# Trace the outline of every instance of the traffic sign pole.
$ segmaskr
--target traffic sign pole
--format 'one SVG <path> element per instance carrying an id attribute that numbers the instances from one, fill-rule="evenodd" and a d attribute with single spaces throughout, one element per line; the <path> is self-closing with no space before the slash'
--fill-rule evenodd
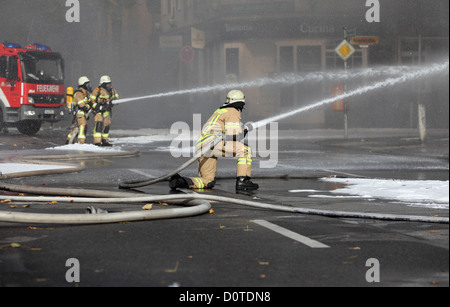
<path id="1" fill-rule="evenodd" d="M 344 40 L 336 47 L 335 51 L 341 58 L 344 62 L 344 70 L 347 71 L 348 65 L 347 66 L 347 61 L 355 51 L 354 47 L 347 41 L 347 30 L 344 26 Z M 347 99 L 344 99 L 344 128 L 345 138 L 348 138 L 348 103 Z M 347 90 L 347 86 L 345 82 L 344 85 L 344 94 Z"/>
<path id="2" fill-rule="evenodd" d="M 344 99 L 344 136 L 346 140 L 348 137 L 348 115 L 347 108 L 348 100 L 346 99 Z M 346 72 L 348 67 L 347 64 L 347 60 L 348 59 L 344 60 L 344 71 Z M 348 39 L 347 38 L 347 30 L 344 26 L 344 40 Z M 344 82 L 344 93 L 348 92 L 347 91 L 347 84 L 348 83 Z M 353 55 L 353 52 L 352 53 Z"/>

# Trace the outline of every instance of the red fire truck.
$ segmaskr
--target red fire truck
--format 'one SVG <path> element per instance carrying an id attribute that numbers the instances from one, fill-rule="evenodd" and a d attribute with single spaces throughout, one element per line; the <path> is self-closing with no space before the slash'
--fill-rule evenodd
<path id="1" fill-rule="evenodd" d="M 40 44 L 32 44 L 23 48 L 18 44 L 5 42 L 0 45 L 0 132 L 5 127 L 16 127 L 22 133 L 26 135 L 34 135 L 40 130 L 42 122 L 56 122 L 62 120 L 67 109 L 65 105 L 64 66 L 64 62 L 60 54 L 54 52 L 47 46 Z"/>

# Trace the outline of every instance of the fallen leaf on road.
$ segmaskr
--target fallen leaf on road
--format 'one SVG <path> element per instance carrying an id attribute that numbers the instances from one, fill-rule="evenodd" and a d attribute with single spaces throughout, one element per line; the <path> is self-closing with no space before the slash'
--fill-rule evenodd
<path id="1" fill-rule="evenodd" d="M 248 224 L 245 229 L 244 230 L 244 231 L 248 231 L 249 232 L 254 230 L 250 228 L 249 229 Z"/>
<path id="2" fill-rule="evenodd" d="M 166 269 L 165 272 L 168 273 L 176 273 L 179 265 L 179 262 L 177 261 L 174 269 Z"/>

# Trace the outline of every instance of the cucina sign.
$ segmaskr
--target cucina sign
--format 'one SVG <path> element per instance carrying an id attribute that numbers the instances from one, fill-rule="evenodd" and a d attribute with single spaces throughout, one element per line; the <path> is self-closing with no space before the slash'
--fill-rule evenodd
<path id="1" fill-rule="evenodd" d="M 300 26 L 300 31 L 303 33 L 313 34 L 317 33 L 322 34 L 326 34 L 330 33 L 331 34 L 335 33 L 335 27 L 331 25 L 313 25 L 306 23 L 302 23 Z"/>
<path id="2" fill-rule="evenodd" d="M 250 22 L 237 22 L 233 23 L 227 22 L 222 25 L 222 38 L 226 39 L 241 38 L 268 38 L 273 37 L 282 38 L 308 36 L 333 36 L 337 34 L 337 30 L 339 27 L 334 24 L 327 24 L 298 20 L 299 19 L 294 20 L 283 20 L 283 22 L 271 20 Z"/>

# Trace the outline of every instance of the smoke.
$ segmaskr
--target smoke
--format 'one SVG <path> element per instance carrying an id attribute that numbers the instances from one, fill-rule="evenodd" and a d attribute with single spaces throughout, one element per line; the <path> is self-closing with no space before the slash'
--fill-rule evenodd
<path id="1" fill-rule="evenodd" d="M 221 23 L 207 13 L 227 1 L 215 1 L 212 7 L 209 0 L 199 5 L 193 1 L 196 12 L 186 12 L 185 18 L 194 16 L 190 25 L 183 28 L 174 27 L 167 32 L 161 25 L 161 1 L 145 0 L 80 0 L 80 23 L 69 23 L 64 19 L 68 8 L 63 0 L 0 0 L 0 42 L 7 40 L 23 44 L 35 42 L 45 44 L 63 55 L 65 62 L 66 86 L 75 86 L 79 76 L 87 76 L 95 87 L 102 75 L 109 75 L 121 98 L 114 107 L 112 128 L 169 127 L 173 122 L 191 119 L 193 113 L 201 113 L 206 116 L 223 103 L 226 92 L 232 88 L 246 89 L 248 107 L 244 115 L 246 120 L 258 121 L 270 115 L 304 107 L 314 101 L 320 101 L 329 96 L 334 83 L 345 81 L 350 91 L 384 79 L 410 73 L 416 68 L 408 65 L 417 64 L 417 42 L 412 40 L 400 41 L 402 37 L 439 37 L 429 41 L 423 48 L 427 63 L 436 62 L 438 57 L 448 56 L 448 0 L 425 1 L 383 1 L 381 8 L 381 23 L 368 24 L 363 18 L 367 9 L 360 0 L 347 0 L 345 7 L 335 1 L 305 1 L 298 13 L 305 15 L 305 21 L 299 29 L 297 20 L 279 18 L 263 22 L 272 12 L 259 12 L 263 21 L 238 16 L 234 30 L 244 27 L 252 29 L 235 38 L 239 31 L 220 30 Z M 416 80 L 358 96 L 361 100 L 351 101 L 350 121 L 353 126 L 408 126 L 415 122 L 413 104 L 419 101 L 426 102 L 430 126 L 448 127 L 448 81 L 435 76 L 418 84 Z M 357 35 L 374 35 L 380 37 L 380 45 L 366 49 L 369 69 L 363 70 L 351 68 L 348 72 L 329 70 L 329 58 L 335 45 L 342 40 L 341 25 L 345 25 Z M 309 69 L 308 60 L 300 64 L 308 68 L 307 72 L 298 74 L 282 73 L 284 63 L 278 45 L 290 40 L 294 43 L 328 44 L 321 51 L 327 54 L 317 69 Z M 189 33 L 191 24 L 208 31 L 206 49 L 196 51 L 196 62 L 188 65 L 179 61 L 179 49 L 159 49 L 159 35 L 181 35 L 184 44 L 190 44 Z M 223 58 L 227 45 L 239 46 L 239 82 L 226 83 Z M 326 110 L 319 123 L 325 127 L 340 127 L 339 113 Z M 392 66 L 402 54 L 396 47 L 401 44 L 409 56 L 405 66 Z M 272 0 L 250 1 L 246 10 Z M 293 123 L 299 128 L 305 121 L 303 117 Z M 293 46 L 293 56 L 297 56 L 297 46 Z M 292 63 L 291 71 L 301 70 Z M 353 61 L 360 66 L 362 60 L 358 58 Z M 233 22 L 226 23 L 229 27 Z"/>
<path id="2" fill-rule="evenodd" d="M 449 63 L 448 61 L 441 64 L 434 64 L 428 67 L 407 73 L 399 77 L 391 78 L 362 87 L 334 97 L 325 99 L 294 110 L 271 117 L 254 123 L 254 127 L 257 128 L 264 126 L 271 122 L 276 122 L 295 115 L 304 112 L 332 103 L 337 100 L 345 99 L 351 97 L 364 94 L 373 91 L 382 89 L 388 87 L 392 87 L 415 79 L 427 77 L 427 76 L 443 72 L 448 72 L 449 68 Z"/>
<path id="3" fill-rule="evenodd" d="M 268 86 L 270 85 L 287 86 L 309 82 L 335 81 L 334 82 L 355 80 L 363 78 L 369 78 L 385 77 L 393 75 L 400 75 L 412 71 L 417 70 L 417 67 L 398 66 L 400 67 L 381 67 L 365 69 L 360 69 L 353 71 L 321 72 L 311 72 L 304 74 L 298 74 L 290 73 L 271 78 L 261 78 L 251 81 L 247 81 L 221 84 L 182 90 L 173 91 L 122 99 L 115 101 L 114 104 L 118 104 L 141 100 L 147 100 L 182 95 L 205 93 L 217 91 L 226 91 L 235 88 L 242 88 L 240 89 Z"/>

